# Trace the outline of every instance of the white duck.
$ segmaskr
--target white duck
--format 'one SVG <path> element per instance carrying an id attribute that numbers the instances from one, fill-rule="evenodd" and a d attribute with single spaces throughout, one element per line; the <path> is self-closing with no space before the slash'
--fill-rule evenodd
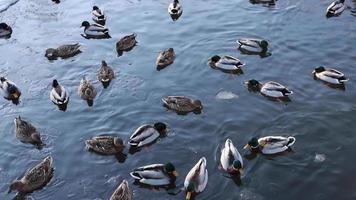
<path id="1" fill-rule="evenodd" d="M 81 35 L 84 37 L 89 39 L 90 38 L 98 39 L 111 38 L 111 37 L 109 34 L 109 29 L 106 27 L 102 25 L 98 24 L 91 24 L 87 21 L 83 21 L 81 26 L 84 27 L 85 27 L 84 30 L 85 35 Z"/>
<path id="2" fill-rule="evenodd" d="M 50 93 L 50 100 L 56 105 L 60 105 L 67 104 L 69 100 L 69 96 L 65 88 L 62 85 L 61 86 L 55 78 L 52 83 L 52 89 Z"/>
<path id="3" fill-rule="evenodd" d="M 215 55 L 209 59 L 209 65 L 214 69 L 218 69 L 224 72 L 231 73 L 237 73 L 241 72 L 241 66 L 245 65 L 237 58 L 231 56 L 225 55 L 227 56 L 221 56 Z"/>
<path id="4" fill-rule="evenodd" d="M 345 9 L 346 7 L 344 3 L 345 3 L 345 0 L 337 0 L 333 2 L 328 6 L 328 7 L 326 11 L 327 11 L 326 17 L 327 15 L 327 17 L 336 16 L 340 15 Z"/>
<path id="5" fill-rule="evenodd" d="M 203 156 L 189 172 L 186 177 L 184 183 L 184 187 L 187 193 L 186 196 L 186 200 L 190 200 L 191 199 L 191 195 L 194 194 L 194 195 L 202 192 L 205 188 L 207 184 L 208 180 L 208 172 L 206 168 L 207 164 L 205 156 L 204 158 Z"/>
<path id="6" fill-rule="evenodd" d="M 232 174 L 234 173 L 238 173 L 241 175 L 243 175 L 243 162 L 242 158 L 240 154 L 230 139 L 227 139 L 221 153 L 220 162 L 223 169 L 227 172 Z"/>
<path id="7" fill-rule="evenodd" d="M 104 26 L 106 22 L 106 17 L 105 17 L 103 9 L 101 9 L 97 6 L 93 6 L 92 14 L 93 16 L 93 21 L 99 24 Z"/>
<path id="8" fill-rule="evenodd" d="M 154 186 L 166 186 L 174 183 L 178 174 L 176 170 L 174 165 L 172 163 L 169 163 L 165 164 L 154 164 L 141 167 L 134 169 L 135 170 L 129 174 L 137 181 L 143 184 Z"/>
<path id="9" fill-rule="evenodd" d="M 343 84 L 348 81 L 348 80 L 343 73 L 334 69 L 328 68 L 330 69 L 327 69 L 321 66 L 314 69 L 313 74 L 316 78 L 328 83 L 335 84 L 340 85 L 338 84 Z"/>
<path id="10" fill-rule="evenodd" d="M 181 16 L 183 11 L 182 7 L 179 2 L 179 0 L 173 0 L 173 2 L 169 4 L 168 11 L 168 12 L 170 15 L 173 21 L 175 21 Z"/>
<path id="11" fill-rule="evenodd" d="M 243 38 L 236 41 L 237 42 L 239 46 L 239 50 L 243 52 L 243 53 L 252 54 L 267 54 L 268 48 L 268 42 L 265 40 L 253 38 Z"/>
<path id="12" fill-rule="evenodd" d="M 256 90 L 258 91 L 265 96 L 273 98 L 282 98 L 287 97 L 292 94 L 293 94 L 293 92 L 284 86 L 279 83 L 271 81 L 262 84 L 257 81 L 253 79 L 246 82 L 244 83 L 251 89 Z"/>
<path id="13" fill-rule="evenodd" d="M 142 147 L 146 145 L 150 144 L 157 140 L 161 135 L 165 134 L 167 130 L 167 126 L 163 123 L 162 122 L 158 122 L 153 125 L 148 125 L 150 124 L 143 125 L 136 129 L 136 131 L 132 134 L 128 143 L 129 144 L 133 147 L 138 147 L 136 148 Z"/>
<path id="14" fill-rule="evenodd" d="M 293 137 L 273 136 L 268 136 L 257 139 L 255 136 L 245 145 L 244 149 L 249 149 L 253 151 L 259 151 L 263 153 L 264 154 L 274 154 L 283 152 L 287 150 L 295 143 L 296 139 Z"/>

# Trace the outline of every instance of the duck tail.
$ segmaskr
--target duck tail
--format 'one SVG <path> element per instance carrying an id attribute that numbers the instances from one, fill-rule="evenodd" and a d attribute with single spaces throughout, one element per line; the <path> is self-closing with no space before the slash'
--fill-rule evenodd
<path id="1" fill-rule="evenodd" d="M 349 79 L 344 76 L 339 78 L 339 82 L 342 83 L 347 82 Z"/>
<path id="2" fill-rule="evenodd" d="M 105 34 L 107 38 L 112 38 L 110 34 L 107 32 Z"/>
<path id="3" fill-rule="evenodd" d="M 295 137 L 288 137 L 288 141 L 289 140 L 287 144 L 288 147 L 292 146 L 295 142 L 296 141 Z"/>

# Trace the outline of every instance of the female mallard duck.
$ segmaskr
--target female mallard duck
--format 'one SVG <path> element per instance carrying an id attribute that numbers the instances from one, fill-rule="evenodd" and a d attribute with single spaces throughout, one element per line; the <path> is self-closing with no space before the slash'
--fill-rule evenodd
<path id="1" fill-rule="evenodd" d="M 205 188 L 207 184 L 208 180 L 208 172 L 206 168 L 207 163 L 205 157 L 202 157 L 194 167 L 190 170 L 185 179 L 184 183 L 184 187 L 187 193 L 186 196 L 186 200 L 190 200 L 192 194 L 197 194 L 202 192 Z"/>
<path id="2" fill-rule="evenodd" d="M 183 11 L 182 7 L 179 3 L 179 0 L 173 0 L 173 2 L 169 4 L 168 11 L 168 12 L 170 15 L 173 21 L 179 20 L 177 19 L 182 15 Z"/>
<path id="3" fill-rule="evenodd" d="M 46 51 L 45 56 L 50 60 L 54 60 L 58 58 L 58 57 L 63 58 L 68 58 L 76 55 L 80 53 L 81 53 L 80 46 L 79 42 L 75 44 L 72 44 L 62 45 L 57 48 L 48 48 Z"/>
<path id="4" fill-rule="evenodd" d="M 248 81 L 244 83 L 246 83 L 249 89 L 255 90 L 259 91 L 262 95 L 272 98 L 283 98 L 287 97 L 292 94 L 293 94 L 293 92 L 284 86 L 276 82 L 270 81 L 263 84 L 262 84 L 257 81 L 253 79 Z"/>
<path id="5" fill-rule="evenodd" d="M 69 100 L 69 96 L 65 88 L 62 85 L 61 86 L 55 78 L 52 83 L 52 89 L 50 93 L 50 98 L 52 102 L 56 105 L 61 106 L 59 105 L 67 104 Z"/>
<path id="6" fill-rule="evenodd" d="M 165 164 L 154 164 L 141 167 L 134 169 L 135 170 L 129 174 L 134 178 L 134 179 L 140 183 L 153 186 L 165 186 L 170 185 L 174 183 L 178 174 L 173 164 L 172 163 L 169 163 Z"/>
<path id="7" fill-rule="evenodd" d="M 93 16 L 93 21 L 99 24 L 104 26 L 106 22 L 106 18 L 104 14 L 104 11 L 97 6 L 93 6 L 92 14 Z"/>
<path id="8" fill-rule="evenodd" d="M 238 173 L 241 175 L 243 175 L 243 162 L 242 158 L 240 154 L 230 139 L 227 139 L 224 147 L 222 150 L 220 160 L 222 168 L 227 172 L 233 174 Z"/>
<path id="9" fill-rule="evenodd" d="M 24 120 L 23 121 L 19 115 L 18 117 L 16 117 L 14 121 L 15 125 L 15 130 L 16 136 L 20 141 L 25 143 L 29 143 L 33 144 L 37 146 L 41 146 L 43 144 L 41 139 L 40 135 L 34 126 L 28 122 Z"/>
<path id="10" fill-rule="evenodd" d="M 89 80 L 85 80 L 87 79 L 84 77 L 83 77 L 80 83 L 80 85 L 78 89 L 78 93 L 79 95 L 82 99 L 87 101 L 89 107 L 93 105 L 94 98 L 95 98 L 97 93 L 95 87 L 91 84 Z"/>
<path id="11" fill-rule="evenodd" d="M 345 3 L 344 5 L 345 0 L 337 0 L 333 2 L 328 6 L 327 10 L 327 14 L 325 15 L 328 17 L 337 16 L 341 14 L 345 9 L 346 8 Z"/>
<path id="12" fill-rule="evenodd" d="M 104 88 L 107 88 L 112 80 L 115 76 L 113 69 L 109 66 L 107 64 L 103 59 L 101 68 L 98 70 L 97 75 L 98 80 L 103 83 Z"/>
<path id="13" fill-rule="evenodd" d="M 136 37 L 137 36 L 134 32 L 133 34 L 125 36 L 119 40 L 116 44 L 116 49 L 119 56 L 121 56 L 122 55 L 124 51 L 129 51 L 137 44 Z"/>
<path id="14" fill-rule="evenodd" d="M 8 25 L 5 23 L 0 23 L 0 38 L 7 38 L 11 37 L 12 32 L 12 28 Z"/>
<path id="15" fill-rule="evenodd" d="M 91 150 L 97 153 L 107 155 L 113 155 L 117 154 L 122 153 L 122 152 L 124 148 L 125 147 L 123 142 L 120 138 L 111 136 L 96 136 L 88 140 L 86 140 L 86 146 L 88 150 Z"/>
<path id="16" fill-rule="evenodd" d="M 237 42 L 239 46 L 239 50 L 244 53 L 249 54 L 266 54 L 268 50 L 268 43 L 266 40 L 251 38 L 241 38 L 243 39 L 239 39 Z"/>
<path id="17" fill-rule="evenodd" d="M 15 83 L 9 80 L 4 77 L 0 77 L 0 88 L 2 89 L 3 93 L 5 99 L 10 100 L 18 100 L 20 98 L 21 94 L 20 90 L 18 88 Z"/>
<path id="18" fill-rule="evenodd" d="M 98 24 L 91 24 L 87 21 L 83 21 L 81 27 L 85 27 L 84 30 L 85 35 L 81 35 L 84 37 L 88 39 L 92 38 L 95 39 L 102 39 L 111 38 L 111 36 L 109 34 L 109 29 L 106 27 L 102 25 Z"/>
<path id="19" fill-rule="evenodd" d="M 138 147 L 136 148 L 142 147 L 146 145 L 150 144 L 155 141 L 161 136 L 165 134 L 166 134 L 167 128 L 166 124 L 165 124 L 161 122 L 158 122 L 153 125 L 148 125 L 150 124 L 143 125 L 136 129 L 136 131 L 132 134 L 128 143 L 129 144 L 133 147 Z"/>
<path id="20" fill-rule="evenodd" d="M 128 183 L 126 180 L 123 180 L 122 182 L 117 188 L 112 195 L 109 200 L 132 200 L 133 198 L 132 192 L 129 188 Z"/>
<path id="21" fill-rule="evenodd" d="M 215 55 L 209 59 L 209 64 L 213 69 L 217 69 L 227 73 L 242 73 L 241 66 L 245 65 L 238 59 L 234 57 L 226 55 L 221 57 L 217 55 Z"/>
<path id="22" fill-rule="evenodd" d="M 334 84 L 343 84 L 348 81 L 348 80 L 343 73 L 334 69 L 327 69 L 321 66 L 322 67 L 317 67 L 313 72 L 314 77 L 323 81 L 327 83 Z"/>
<path id="23" fill-rule="evenodd" d="M 200 100 L 194 100 L 190 98 L 183 96 L 168 96 L 162 99 L 164 106 L 179 113 L 187 113 L 191 112 L 200 113 L 203 108 L 203 106 Z"/>
<path id="24" fill-rule="evenodd" d="M 267 136 L 258 139 L 254 137 L 245 145 L 244 149 L 249 149 L 253 151 L 259 151 L 263 153 L 264 154 L 274 154 L 283 152 L 287 150 L 295 143 L 296 139 L 293 137 L 272 136 L 271 136 Z"/>
<path id="25" fill-rule="evenodd" d="M 54 168 L 53 167 L 53 160 L 51 156 L 47 156 L 45 159 L 38 164 L 27 171 L 24 175 L 20 180 L 16 180 L 11 183 L 9 192 L 16 190 L 20 193 L 23 194 L 29 193 L 39 189 L 43 187 L 49 182 L 53 175 Z"/>
<path id="26" fill-rule="evenodd" d="M 170 65 L 174 62 L 175 57 L 175 53 L 173 48 L 170 48 L 164 51 L 161 51 L 158 56 L 156 62 L 157 69 L 160 70 Z"/>

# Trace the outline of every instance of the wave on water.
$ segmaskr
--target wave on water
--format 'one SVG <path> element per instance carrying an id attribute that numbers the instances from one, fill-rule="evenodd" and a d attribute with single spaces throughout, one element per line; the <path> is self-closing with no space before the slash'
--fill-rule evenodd
<path id="1" fill-rule="evenodd" d="M 17 3 L 19 0 L 0 0 L 0 13 L 5 11 L 11 6 Z"/>

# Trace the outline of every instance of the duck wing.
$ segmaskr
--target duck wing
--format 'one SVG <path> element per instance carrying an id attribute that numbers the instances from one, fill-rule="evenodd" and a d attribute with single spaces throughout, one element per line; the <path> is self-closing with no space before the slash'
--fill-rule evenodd
<path id="1" fill-rule="evenodd" d="M 261 39 L 247 38 L 241 38 L 243 39 L 239 39 L 237 42 L 238 44 L 243 45 L 249 46 L 252 47 L 260 47 Z"/>
<path id="2" fill-rule="evenodd" d="M 109 31 L 110 30 L 106 27 L 102 25 L 98 24 L 94 24 L 90 25 L 87 29 L 88 31 L 95 32 L 102 32 L 104 33 Z"/>
<path id="3" fill-rule="evenodd" d="M 157 131 L 152 125 L 141 125 L 131 136 L 129 142 L 130 145 L 140 147 L 151 143 L 158 138 L 160 134 Z"/>
<path id="4" fill-rule="evenodd" d="M 33 189 L 36 189 L 46 184 L 52 176 L 53 172 L 53 161 L 52 157 L 48 156 L 43 161 L 32 168 L 26 172 L 24 177 L 23 178 L 29 186 L 33 187 Z"/>
<path id="5" fill-rule="evenodd" d="M 57 48 L 58 55 L 59 57 L 63 57 L 68 56 L 79 52 L 77 51 L 80 51 L 80 44 L 78 43 L 74 44 L 64 45 L 61 45 L 61 46 Z"/>
<path id="6" fill-rule="evenodd" d="M 207 184 L 208 178 L 208 172 L 206 168 L 206 161 L 205 157 L 203 157 L 197 162 L 195 166 L 191 169 L 187 175 L 184 183 L 184 187 L 187 188 L 190 182 L 194 182 L 195 184 L 195 192 L 202 192 L 205 188 Z"/>
<path id="7" fill-rule="evenodd" d="M 270 154 L 279 153 L 284 151 L 294 144 L 296 138 L 292 137 L 273 136 L 269 136 L 259 139 L 259 144 L 262 141 L 266 141 L 261 143 L 266 143 L 263 146 L 262 153 L 266 154 Z"/>

